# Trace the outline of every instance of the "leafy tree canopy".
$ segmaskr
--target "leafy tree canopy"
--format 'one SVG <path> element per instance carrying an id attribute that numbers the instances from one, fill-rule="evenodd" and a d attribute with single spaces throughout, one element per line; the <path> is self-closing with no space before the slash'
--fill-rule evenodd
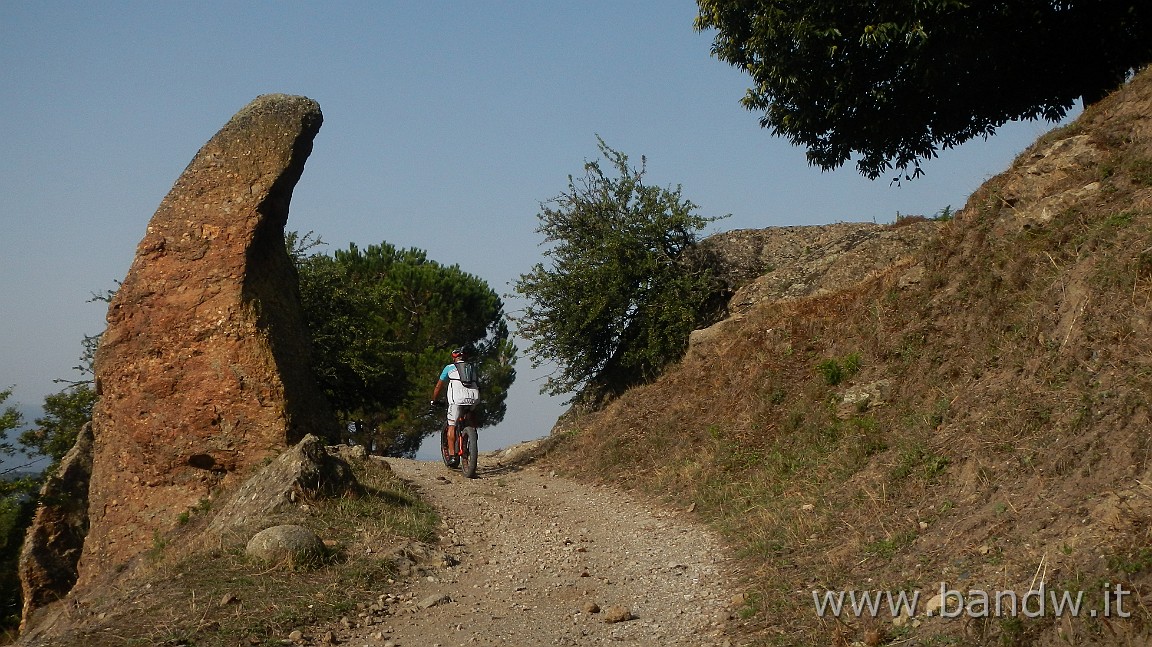
<path id="1" fill-rule="evenodd" d="M 0 479 L 0 636 L 18 627 L 22 605 L 21 590 L 17 567 L 20 549 L 25 531 L 31 520 L 35 503 L 36 479 L 25 478 L 16 480 Z M 16 447 L 5 439 L 8 433 L 19 429 L 23 424 L 23 415 L 13 406 L 4 406 L 13 389 L 0 390 L 0 453 L 10 456 L 16 455 Z"/>
<path id="2" fill-rule="evenodd" d="M 355 441 L 376 453 L 413 455 L 423 437 L 438 431 L 443 416 L 427 416 L 428 398 L 442 367 L 450 361 L 449 350 L 459 346 L 471 346 L 481 375 L 484 402 L 481 418 L 485 425 L 498 424 L 505 414 L 507 392 L 515 378 L 515 346 L 511 341 L 500 298 L 482 279 L 462 271 L 457 265 L 445 266 L 428 259 L 424 250 L 397 248 L 385 242 L 362 249 L 353 244 L 330 255 L 302 253 L 310 245 L 294 235 L 288 236 L 299 272 L 303 310 L 313 341 L 315 375 Z"/>
<path id="3" fill-rule="evenodd" d="M 45 397 L 43 408 L 44 415 L 34 421 L 35 426 L 24 430 L 17 436 L 15 444 L 9 441 L 0 441 L 0 453 L 14 457 L 18 451 L 32 457 L 46 457 L 52 461 L 48 465 L 36 464 L 37 470 L 45 474 L 54 472 L 60 461 L 75 443 L 80 428 L 91 419 L 96 396 L 90 384 L 81 382 Z M 24 425 L 22 415 L 13 407 L 7 407 L 0 415 L 0 438 Z M 10 481 L 0 488 L 0 494 L 18 490 L 20 495 L 31 495 L 38 489 L 41 478 L 36 477 L 22 481 Z M 0 406 L 12 394 L 10 390 L 0 391 Z"/>
<path id="4" fill-rule="evenodd" d="M 741 102 L 749 110 L 763 113 L 760 125 L 806 149 L 809 162 L 826 170 L 838 168 L 856 154 L 858 171 L 872 180 L 894 169 L 912 178 L 920 174 L 919 161 L 978 136 L 987 137 L 1009 120 L 1043 118 L 1054 121 L 1063 117 L 1079 97 L 1089 105 L 1120 85 L 1131 71 L 1152 61 L 1152 3 L 1140 0 L 813 0 L 698 0 L 697 30 L 716 29 L 712 54 L 751 75 L 753 84 Z"/>
<path id="5" fill-rule="evenodd" d="M 26 452 L 51 458 L 52 464 L 44 470 L 50 473 L 54 471 L 66 453 L 72 448 L 83 425 L 91 420 L 93 408 L 96 401 L 96 394 L 90 383 L 80 382 L 60 392 L 46 396 L 43 405 L 44 416 L 35 420 L 36 427 L 21 434 L 18 440 Z"/>
<path id="6" fill-rule="evenodd" d="M 45 398 L 44 416 L 35 420 L 36 427 L 19 433 L 16 445 L 8 441 L 0 441 L 0 453 L 13 457 L 19 450 L 30 456 L 44 456 L 52 459 L 52 463 L 46 467 L 36 464 L 44 470 L 37 475 L 26 475 L 13 479 L 2 473 L 0 480 L 0 634 L 19 625 L 22 607 L 21 590 L 17 567 L 21 545 L 38 501 L 40 488 L 47 474 L 53 473 L 63 457 L 74 444 L 80 428 L 90 419 L 95 395 L 89 384 L 80 384 Z M 0 439 L 24 426 L 22 415 L 15 407 L 4 407 L 0 415 Z M 0 390 L 0 408 L 4 405 L 12 390 Z"/>
<path id="7" fill-rule="evenodd" d="M 557 368 L 541 389 L 550 395 L 580 391 L 583 397 L 595 399 L 654 378 L 665 364 L 681 357 L 711 286 L 707 272 L 684 263 L 682 255 L 696 244 L 696 233 L 717 218 L 697 215 L 697 205 L 682 197 L 681 187 L 661 188 L 644 184 L 644 158 L 639 168 L 629 166 L 627 155 L 609 148 L 598 136 L 598 147 L 609 172 L 598 160 L 586 162 L 582 179 L 568 178 L 568 191 L 540 205 L 538 232 L 544 235 L 548 264 L 537 263 L 529 273 L 521 275 L 513 288 L 529 302 L 517 319 L 519 332 L 532 343 L 529 349 L 534 367 L 553 362 Z"/>
<path id="8" fill-rule="evenodd" d="M 0 391 L 0 405 L 5 407 L 0 412 L 0 453 L 11 456 L 15 454 L 16 450 L 12 444 L 4 439 L 9 431 L 19 429 L 23 423 L 23 417 L 19 410 L 12 406 L 5 406 L 4 404 L 11 395 L 13 388 L 8 388 Z"/>
<path id="9" fill-rule="evenodd" d="M 22 431 L 18 437 L 19 450 L 32 457 L 42 456 L 52 459 L 48 466 L 36 461 L 35 466 L 43 471 L 35 474 L 23 474 L 18 478 L 10 478 L 10 474 L 0 474 L 0 533 L 0 634 L 7 628 L 18 626 L 22 604 L 18 569 L 19 553 L 27 528 L 31 523 L 41 487 L 47 475 L 55 472 L 61 459 L 73 446 L 80 429 L 90 418 L 95 395 L 89 385 L 83 384 L 46 397 L 44 405 L 44 416 L 35 420 L 36 427 Z M 0 438 L 23 427 L 22 416 L 14 407 L 7 407 L 0 414 Z M 0 444 L 0 452 L 13 457 L 18 450 L 17 446 L 3 440 Z M 11 395 L 11 389 L 0 391 L 0 406 Z M 30 467 L 30 465 L 19 465 L 3 472 Z"/>

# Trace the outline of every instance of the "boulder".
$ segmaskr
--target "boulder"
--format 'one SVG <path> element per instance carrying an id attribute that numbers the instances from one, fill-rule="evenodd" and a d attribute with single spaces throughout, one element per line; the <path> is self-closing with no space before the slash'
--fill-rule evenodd
<path id="1" fill-rule="evenodd" d="M 609 624 L 625 622 L 636 619 L 636 617 L 628 607 L 621 605 L 614 605 L 607 608 L 604 612 L 603 622 Z"/>
<path id="2" fill-rule="evenodd" d="M 836 413 L 838 418 L 845 420 L 859 414 L 885 405 L 890 396 L 892 388 L 892 382 L 888 379 L 882 379 L 867 384 L 853 385 L 846 388 L 840 399 Z"/>
<path id="3" fill-rule="evenodd" d="M 322 541 L 316 534 L 307 528 L 297 525 L 279 525 L 262 530 L 251 538 L 246 546 L 246 556 L 268 563 L 306 564 L 323 558 L 326 550 Z"/>
<path id="4" fill-rule="evenodd" d="M 153 215 L 128 273 L 108 309 L 108 324 L 95 359 L 97 402 L 93 416 L 94 450 L 89 502 L 90 528 L 79 564 L 79 586 L 112 571 L 150 546 L 155 535 L 176 526 L 179 516 L 221 488 L 237 487 L 254 469 L 310 433 L 332 438 L 336 423 L 310 375 L 308 338 L 299 307 L 298 280 L 283 237 L 291 197 L 323 119 L 317 103 L 304 97 L 265 94 L 241 110 L 198 152 Z"/>
<path id="5" fill-rule="evenodd" d="M 295 446 L 284 452 L 246 481 L 218 509 L 205 531 L 210 543 L 231 546 L 241 543 L 256 529 L 272 524 L 298 520 L 299 515 L 294 513 L 310 498 L 320 494 L 339 495 L 354 489 L 357 484 L 349 466 L 344 460 L 330 454 L 317 437 L 309 435 Z"/>

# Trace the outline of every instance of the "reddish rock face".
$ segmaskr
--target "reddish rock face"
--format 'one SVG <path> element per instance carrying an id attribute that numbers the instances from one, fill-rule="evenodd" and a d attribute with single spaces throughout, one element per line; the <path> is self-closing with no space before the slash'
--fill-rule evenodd
<path id="1" fill-rule="evenodd" d="M 183 513 L 221 487 L 231 486 L 261 463 L 309 433 L 332 438 L 336 424 L 309 374 L 307 337 L 299 307 L 297 278 L 282 237 L 291 196 L 323 119 L 318 104 L 304 97 L 266 94 L 242 109 L 198 152 L 152 218 L 128 274 L 112 302 L 95 365 L 98 400 L 94 414 L 94 457 L 89 502 L 90 527 L 79 566 L 80 585 L 151 547 L 156 533 L 171 529 Z"/>
<path id="2" fill-rule="evenodd" d="M 26 624 L 34 611 L 65 596 L 76 582 L 77 565 L 88 525 L 87 512 L 88 492 L 92 463 L 92 434 L 90 423 L 83 426 L 72 449 L 64 456 L 56 473 L 47 479 L 40 493 L 40 503 L 21 549 L 19 571 L 22 588 L 23 606 L 21 632 L 28 628 Z"/>

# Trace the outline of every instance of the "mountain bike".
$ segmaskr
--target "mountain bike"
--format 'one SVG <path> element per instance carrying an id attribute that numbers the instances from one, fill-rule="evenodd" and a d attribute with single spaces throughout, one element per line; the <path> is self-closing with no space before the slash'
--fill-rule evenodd
<path id="1" fill-rule="evenodd" d="M 474 419 L 473 411 L 470 407 L 456 420 L 456 436 L 459 456 L 450 455 L 447 432 L 447 421 L 445 421 L 441 429 L 441 453 L 444 464 L 450 469 L 455 469 L 459 467 L 466 478 L 476 478 L 478 451 L 478 434 Z"/>

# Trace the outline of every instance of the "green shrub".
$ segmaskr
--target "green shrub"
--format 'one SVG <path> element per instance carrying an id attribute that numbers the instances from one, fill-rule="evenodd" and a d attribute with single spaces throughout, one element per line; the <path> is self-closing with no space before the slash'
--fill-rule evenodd
<path id="1" fill-rule="evenodd" d="M 839 384 L 843 381 L 845 375 L 845 371 L 838 361 L 834 359 L 827 359 L 816 366 L 817 370 L 823 377 L 825 383 L 830 386 L 835 386 Z"/>
<path id="2" fill-rule="evenodd" d="M 18 572 L 18 562 L 24 534 L 31 522 L 34 510 L 34 500 L 18 495 L 9 494 L 0 497 L 0 636 L 4 631 L 14 630 L 19 624 L 22 608 L 21 589 Z"/>
<path id="3" fill-rule="evenodd" d="M 841 359 L 831 358 L 819 363 L 816 368 L 817 372 L 821 374 L 825 383 L 829 386 L 836 386 L 855 375 L 860 370 L 862 361 L 859 353 L 852 353 Z"/>

